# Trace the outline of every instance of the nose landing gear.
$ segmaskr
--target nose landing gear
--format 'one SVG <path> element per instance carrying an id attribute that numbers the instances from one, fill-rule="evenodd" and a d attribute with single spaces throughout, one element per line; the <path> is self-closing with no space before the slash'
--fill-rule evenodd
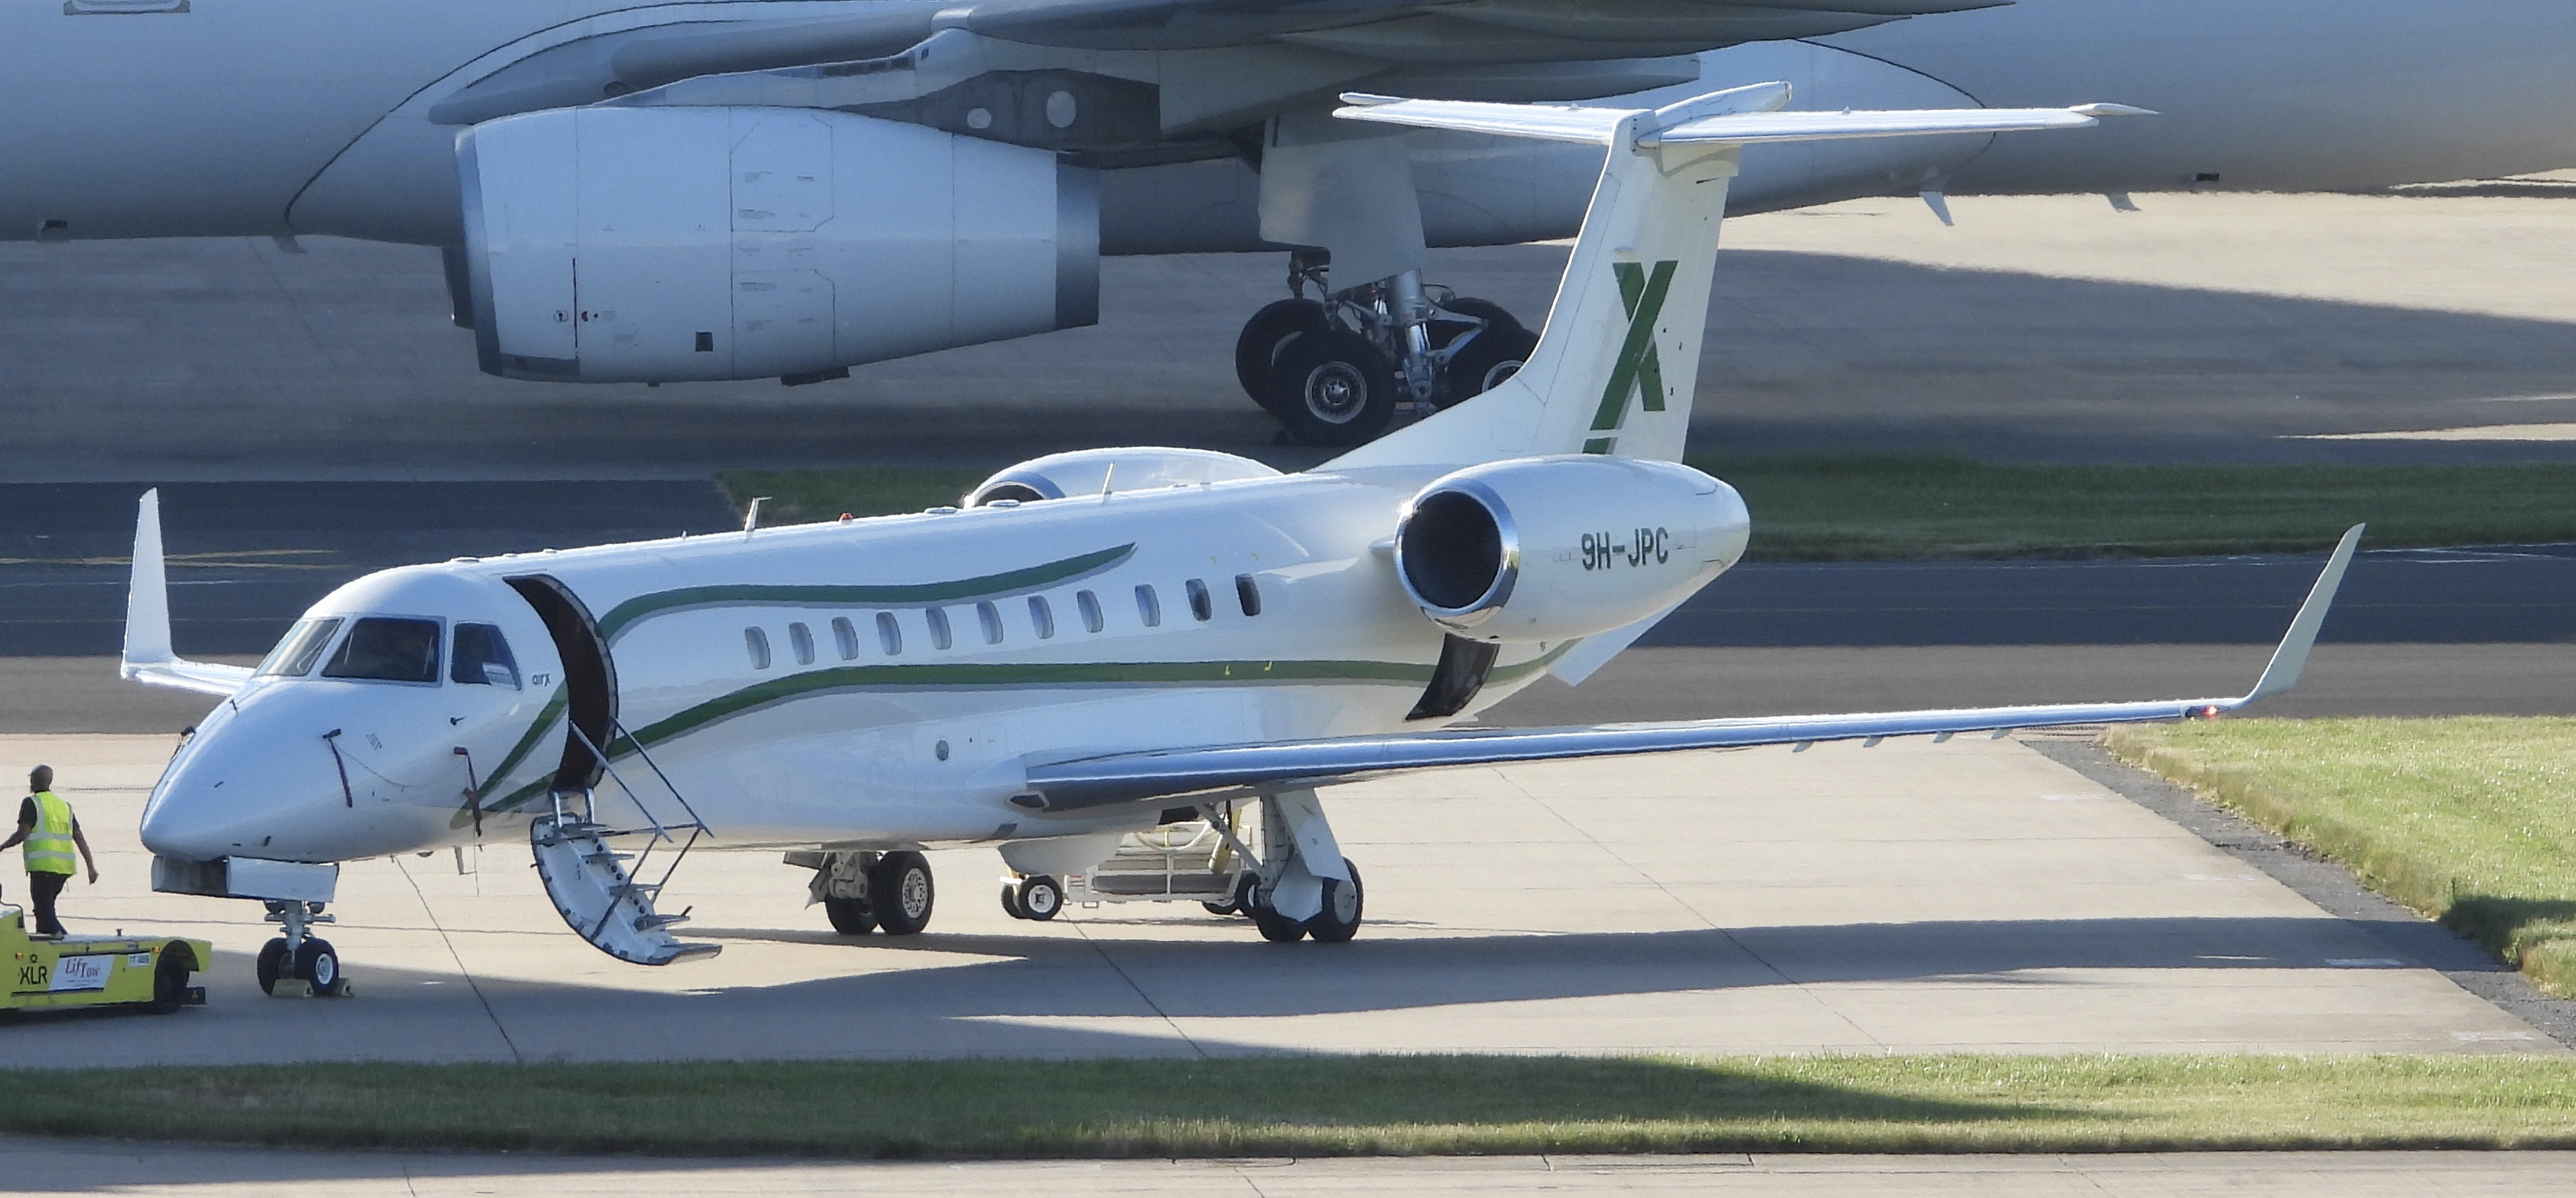
<path id="1" fill-rule="evenodd" d="M 1262 307 L 1243 327 L 1234 352 L 1237 379 L 1250 397 L 1281 421 L 1288 436 L 1304 444 L 1335 447 L 1360 445 L 1382 433 L 1401 409 L 1424 415 L 1490 389 L 1521 368 L 1538 338 L 1501 306 L 1423 283 L 1415 270 L 1337 293 L 1327 291 L 1323 256 L 1300 251 L 1291 255 L 1290 297 Z M 1307 284 L 1314 285 L 1319 298 L 1306 298 Z"/>
<path id="2" fill-rule="evenodd" d="M 348 997 L 354 993 L 329 942 L 309 935 L 310 924 L 335 922 L 334 917 L 324 913 L 324 903 L 287 900 L 268 900 L 266 922 L 280 923 L 284 934 L 265 943 L 256 960 L 256 976 L 262 991 L 273 996 Z"/>

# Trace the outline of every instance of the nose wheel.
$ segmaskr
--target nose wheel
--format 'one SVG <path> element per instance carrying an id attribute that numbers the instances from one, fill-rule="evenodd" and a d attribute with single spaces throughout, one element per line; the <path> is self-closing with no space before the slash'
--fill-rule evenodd
<path id="1" fill-rule="evenodd" d="M 271 900 L 267 920 L 281 924 L 284 934 L 265 943 L 255 961 L 255 976 L 263 992 L 273 996 L 348 997 L 354 993 L 330 942 L 310 935 L 310 925 L 334 919 L 323 912 L 323 903 Z"/>

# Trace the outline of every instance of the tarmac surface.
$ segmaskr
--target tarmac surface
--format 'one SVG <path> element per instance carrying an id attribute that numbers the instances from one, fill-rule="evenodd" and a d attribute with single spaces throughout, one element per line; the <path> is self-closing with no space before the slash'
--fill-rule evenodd
<path id="1" fill-rule="evenodd" d="M 1892 1198 L 2021 1198 L 2257 1195 L 2267 1198 L 2451 1198 L 2560 1193 L 2576 1162 L 2571 1152 L 2336 1152 L 1875 1156 L 1725 1153 L 1687 1156 L 1278 1159 L 931 1163 L 609 1159 L 520 1154 L 362 1153 L 0 1139 L 0 1193 L 228 1196 L 442 1198 L 447 1195 L 524 1194 L 624 1196 L 657 1193 L 790 1196 L 847 1194 L 1141 1196 L 1291 1198 L 1314 1194 L 1389 1193 L 1487 1198 L 1542 1194 L 1676 1196 L 1722 1192 L 1754 1198 L 1867 1194 Z"/>
<path id="2" fill-rule="evenodd" d="M 2456 939 L 2392 907 L 2339 914 L 2043 751 L 2064 741 L 1917 740 L 1440 771 L 1329 789 L 1337 836 L 1367 877 L 1367 926 L 1346 946 L 1264 944 L 1243 919 L 1212 917 L 1192 903 L 1077 906 L 1048 924 L 1010 920 L 994 899 L 1001 866 L 989 848 L 933 852 L 940 890 L 931 931 L 909 938 L 836 936 L 805 902 L 805 877 L 772 852 L 706 852 L 686 860 L 663 901 L 695 908 L 684 936 L 724 947 L 721 956 L 656 969 L 622 964 L 578 941 L 544 897 L 521 843 L 346 864 L 327 936 L 359 990 L 351 1000 L 267 998 L 253 984 L 250 957 L 270 934 L 255 903 L 152 893 L 132 828 L 173 737 L 0 737 L 0 760 L 49 762 L 101 853 L 104 882 L 65 895 L 65 919 L 76 932 L 145 929 L 212 940 L 208 1006 L 165 1018 L 94 1012 L 20 1018 L 8 1031 L 12 1065 L 51 1066 L 349 1059 L 486 1060 L 997 1056 L 1190 1058 L 1275 1052 L 1866 1053 L 1962 1052 L 2353 1052 L 2566 1054 L 2550 1030 L 2463 988 L 2503 969 Z"/>
<path id="3" fill-rule="evenodd" d="M 1731 452 L 1953 451 L 1994 460 L 2571 460 L 2576 406 L 2576 179 L 2486 193 L 2383 196 L 2157 195 L 2120 214 L 2098 197 L 1965 198 L 1945 229 L 1911 199 L 1862 201 L 1728 222 L 1695 412 L 1695 448 Z M 1236 387 L 1230 349 L 1243 319 L 1282 292 L 1283 254 L 1107 260 L 1100 326 L 860 367 L 848 381 L 789 389 L 772 382 L 607 386 L 503 381 L 477 372 L 469 334 L 454 328 L 435 251 L 312 238 L 291 254 L 261 239 L 0 245 L 0 417 L 16 481 L 705 477 L 716 468 L 935 462 L 987 467 L 1084 445 L 1166 443 L 1224 449 L 1300 466 L 1322 455 L 1272 444 L 1275 427 Z M 1435 252 L 1430 277 L 1538 320 L 1558 280 L 1562 245 Z M 2316 436 L 2465 429 L 2476 439 L 2316 440 Z"/>

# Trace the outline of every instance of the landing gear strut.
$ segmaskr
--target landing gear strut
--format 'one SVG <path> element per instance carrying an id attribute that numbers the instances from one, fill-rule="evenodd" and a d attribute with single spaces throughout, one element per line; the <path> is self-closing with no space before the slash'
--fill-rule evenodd
<path id="1" fill-rule="evenodd" d="M 310 924 L 335 922 L 333 917 L 324 913 L 324 903 L 286 900 L 268 900 L 266 922 L 280 923 L 284 934 L 265 943 L 256 960 L 256 975 L 262 991 L 276 997 L 300 991 L 315 997 L 345 997 L 353 992 L 330 943 L 309 934 Z"/>
<path id="2" fill-rule="evenodd" d="M 1288 944 L 1309 937 L 1320 944 L 1346 943 L 1356 935 L 1363 921 L 1364 893 L 1359 869 L 1341 854 L 1313 791 L 1295 791 L 1263 798 L 1262 807 L 1262 858 L 1226 830 L 1226 842 L 1249 866 L 1229 905 L 1206 904 L 1213 914 L 1239 913 L 1249 917 L 1264 940 Z"/>
<path id="3" fill-rule="evenodd" d="M 1382 433 L 1401 408 L 1424 414 L 1490 389 L 1521 368 L 1537 339 L 1501 306 L 1424 284 L 1417 269 L 1338 293 L 1327 289 L 1325 256 L 1309 251 L 1292 252 L 1288 282 L 1291 295 L 1256 312 L 1239 335 L 1234 358 L 1239 381 L 1247 393 L 1282 422 L 1289 436 L 1304 444 L 1339 447 L 1361 444 Z M 1319 298 L 1305 297 L 1310 283 Z"/>

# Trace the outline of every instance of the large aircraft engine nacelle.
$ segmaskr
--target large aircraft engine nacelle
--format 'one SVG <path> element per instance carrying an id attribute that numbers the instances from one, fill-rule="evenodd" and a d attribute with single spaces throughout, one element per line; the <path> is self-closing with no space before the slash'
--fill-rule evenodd
<path id="1" fill-rule="evenodd" d="M 1410 501 L 1396 531 L 1393 556 L 1404 589 L 1427 616 L 1451 632 L 1480 640 L 1520 642 L 1557 641 L 1607 632 L 1655 614 L 1689 596 L 1740 558 L 1750 531 L 1746 508 L 1734 488 L 1704 473 L 1677 463 L 1600 456 L 1572 455 L 1502 461 L 1458 471 L 1429 484 Z"/>
<path id="2" fill-rule="evenodd" d="M 754 107 L 606 107 L 539 111 L 478 124 L 458 138 L 473 322 L 485 372 L 518 379 L 597 382 L 837 377 L 847 366 L 1097 322 L 1098 215 L 1093 172 L 1059 164 L 1053 153 L 838 112 Z"/>

